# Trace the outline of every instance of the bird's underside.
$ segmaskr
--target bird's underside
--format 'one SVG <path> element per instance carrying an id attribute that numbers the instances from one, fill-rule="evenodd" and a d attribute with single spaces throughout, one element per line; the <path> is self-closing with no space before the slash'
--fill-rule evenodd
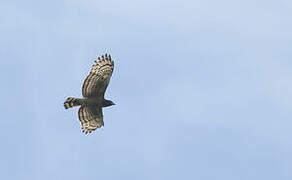
<path id="1" fill-rule="evenodd" d="M 78 116 L 81 123 L 82 129 L 85 134 L 90 133 L 98 128 L 104 126 L 102 108 L 103 107 L 114 105 L 112 101 L 104 99 L 104 95 L 107 87 L 109 83 L 114 67 L 114 61 L 112 61 L 110 56 L 105 55 L 98 59 L 92 67 L 90 74 L 86 78 L 83 84 L 82 91 L 83 98 L 75 98 L 69 97 L 64 103 L 65 110 L 66 109 L 76 106 L 81 106 L 78 112 Z"/>

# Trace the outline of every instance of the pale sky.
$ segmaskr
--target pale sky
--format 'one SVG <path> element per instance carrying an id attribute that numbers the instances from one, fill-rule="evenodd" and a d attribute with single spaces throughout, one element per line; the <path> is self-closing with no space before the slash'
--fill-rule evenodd
<path id="1" fill-rule="evenodd" d="M 220 180 L 292 180 L 292 174 L 292 84 L 292 2 L 287 0 L 269 1 L 265 0 L 161 0 L 120 1 L 110 0 L 70 0 L 33 1 L 5 0 L 0 2 L 0 39 L 2 119 L 0 135 L 2 144 L 0 150 L 0 179 L 43 180 L 117 179 L 138 180 L 175 180 L 179 179 Z M 105 53 L 110 53 L 115 62 L 115 70 L 106 93 L 106 98 L 113 100 L 117 105 L 104 109 L 104 127 L 88 135 L 83 134 L 77 116 L 78 108 L 64 110 L 63 101 L 69 96 L 80 97 L 82 84 L 96 58 Z"/>

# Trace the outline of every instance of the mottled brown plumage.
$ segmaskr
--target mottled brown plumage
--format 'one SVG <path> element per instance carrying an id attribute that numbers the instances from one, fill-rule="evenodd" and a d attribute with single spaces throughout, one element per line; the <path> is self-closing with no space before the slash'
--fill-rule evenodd
<path id="1" fill-rule="evenodd" d="M 112 60 L 110 55 L 105 54 L 105 56 L 99 57 L 92 67 L 90 73 L 86 78 L 83 84 L 82 91 L 83 98 L 75 98 L 69 97 L 64 103 L 64 107 L 67 109 L 72 107 L 81 105 L 81 106 L 78 112 L 78 116 L 81 123 L 83 132 L 87 134 L 97 129 L 104 125 L 103 119 L 102 108 L 103 107 L 114 105 L 112 101 L 104 99 L 104 95 L 107 87 L 110 81 L 111 76 L 114 68 L 114 62 Z"/>

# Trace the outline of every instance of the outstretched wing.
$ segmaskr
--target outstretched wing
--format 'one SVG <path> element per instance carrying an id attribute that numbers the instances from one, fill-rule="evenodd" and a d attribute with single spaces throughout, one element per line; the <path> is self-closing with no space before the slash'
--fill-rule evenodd
<path id="1" fill-rule="evenodd" d="M 81 123 L 82 127 L 82 131 L 87 134 L 88 133 L 90 133 L 98 128 L 99 128 L 102 126 L 104 126 L 102 110 L 101 107 L 93 106 L 81 106 L 78 112 L 79 119 Z"/>
<path id="2" fill-rule="evenodd" d="M 103 55 L 102 58 L 98 57 L 98 63 L 96 60 L 90 72 L 90 73 L 85 80 L 83 85 L 82 90 L 83 97 L 103 97 L 106 89 L 109 83 L 114 67 L 114 61 L 111 60 L 111 55 L 107 56 L 107 54 L 106 53 L 104 57 Z"/>

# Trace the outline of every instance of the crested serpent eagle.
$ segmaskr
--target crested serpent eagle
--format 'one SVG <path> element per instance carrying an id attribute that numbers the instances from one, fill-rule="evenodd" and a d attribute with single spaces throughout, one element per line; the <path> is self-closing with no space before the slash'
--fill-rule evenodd
<path id="1" fill-rule="evenodd" d="M 114 105 L 112 101 L 104 99 L 104 96 L 106 89 L 110 81 L 111 76 L 114 68 L 114 62 L 112 60 L 110 55 L 104 54 L 106 56 L 98 57 L 98 61 L 95 62 L 91 69 L 90 74 L 86 78 L 83 84 L 82 91 L 83 98 L 77 98 L 69 97 L 64 103 L 65 110 L 66 109 L 76 106 L 81 106 L 78 112 L 78 116 L 81 123 L 83 133 L 90 133 L 103 125 L 104 127 L 102 108 Z"/>

